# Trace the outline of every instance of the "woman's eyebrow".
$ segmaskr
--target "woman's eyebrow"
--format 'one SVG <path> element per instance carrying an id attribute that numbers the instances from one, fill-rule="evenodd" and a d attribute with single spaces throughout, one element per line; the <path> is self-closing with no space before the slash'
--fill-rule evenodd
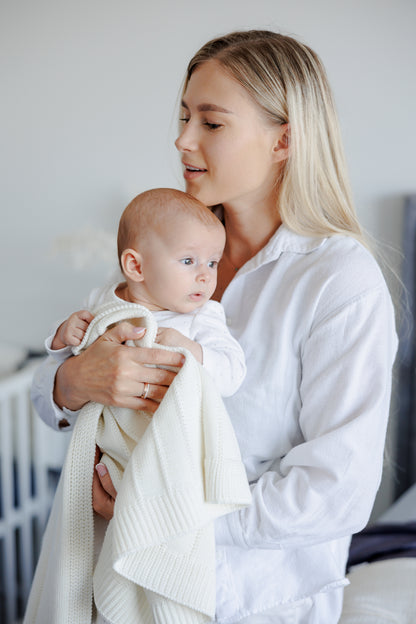
<path id="1" fill-rule="evenodd" d="M 220 112 L 228 114 L 232 114 L 232 111 L 229 110 L 223 107 L 219 106 L 215 104 L 206 103 L 202 103 L 197 106 L 198 113 L 199 112 L 204 112 L 209 111 Z M 182 100 L 181 105 L 185 109 L 189 110 L 189 108 L 185 101 Z"/>

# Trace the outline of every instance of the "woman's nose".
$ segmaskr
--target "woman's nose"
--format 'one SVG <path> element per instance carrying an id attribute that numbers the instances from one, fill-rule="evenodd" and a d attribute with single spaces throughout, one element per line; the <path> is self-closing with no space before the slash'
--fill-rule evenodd
<path id="1" fill-rule="evenodd" d="M 177 150 L 181 152 L 192 151 L 196 149 L 196 139 L 195 134 L 189 122 L 184 125 L 181 132 L 175 142 L 175 147 L 176 145 Z"/>

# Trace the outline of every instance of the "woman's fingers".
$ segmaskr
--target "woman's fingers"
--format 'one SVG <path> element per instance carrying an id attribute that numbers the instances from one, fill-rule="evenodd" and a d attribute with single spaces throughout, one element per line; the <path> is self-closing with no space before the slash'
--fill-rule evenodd
<path id="1" fill-rule="evenodd" d="M 96 446 L 95 463 L 96 464 L 93 476 L 92 490 L 93 508 L 96 513 L 108 520 L 109 520 L 113 517 L 115 500 L 117 493 L 115 489 L 106 467 L 103 463 L 98 463 L 100 458 L 100 451 Z"/>
<path id="2" fill-rule="evenodd" d="M 123 321 L 105 332 L 102 336 L 101 339 L 120 344 L 122 344 L 128 340 L 137 340 L 143 337 L 146 331 L 145 327 L 137 327 L 133 325 L 127 321 Z"/>
<path id="3" fill-rule="evenodd" d="M 169 386 L 154 384 L 148 384 L 148 389 L 146 398 L 142 396 L 137 397 L 137 402 L 134 409 L 139 409 L 153 414 L 158 408 L 160 403 L 164 397 L 167 391 Z"/>
<path id="4" fill-rule="evenodd" d="M 180 353 L 162 349 L 139 347 L 134 347 L 134 350 L 137 351 L 135 359 L 138 362 L 158 366 L 162 366 L 181 367 L 185 361 L 185 357 Z M 135 327 L 126 320 L 104 333 L 102 339 L 122 344 L 129 340 L 137 340 L 143 337 L 146 331 L 145 328 Z"/>
<path id="5" fill-rule="evenodd" d="M 136 340 L 144 335 L 145 330 L 134 326 L 127 322 L 123 322 L 102 335 L 102 339 L 108 343 L 117 343 L 122 346 L 116 351 L 111 350 L 112 364 L 114 368 L 115 374 L 107 390 L 112 395 L 107 404 L 145 410 L 151 413 L 155 412 L 177 373 L 175 371 L 183 365 L 185 358 L 181 353 L 173 352 L 163 349 L 140 347 L 126 347 L 122 343 L 129 340 Z M 143 398 L 144 388 L 145 383 L 150 384 L 146 399 Z"/>
<path id="6" fill-rule="evenodd" d="M 146 400 L 151 400 L 159 404 L 164 397 L 167 390 L 168 386 L 151 383 L 149 383 L 144 385 L 147 387 L 147 392 L 146 396 L 140 396 L 141 399 Z"/>
<path id="7" fill-rule="evenodd" d="M 140 339 L 146 330 L 135 327 L 126 321 L 106 332 L 86 350 L 76 357 L 70 358 L 62 364 L 57 373 L 54 393 L 55 403 L 73 410 L 78 409 L 88 401 L 92 401 L 106 405 L 110 405 L 154 412 L 175 377 L 175 372 L 161 367 L 179 368 L 184 363 L 184 356 L 180 353 L 159 349 L 126 346 L 123 342 Z M 152 388 L 148 400 L 140 399 L 145 382 L 161 388 Z"/>
<path id="8" fill-rule="evenodd" d="M 105 464 L 100 462 L 96 466 L 96 471 L 98 475 L 101 485 L 105 491 L 111 499 L 115 500 L 117 493 L 115 489 L 112 481 Z"/>

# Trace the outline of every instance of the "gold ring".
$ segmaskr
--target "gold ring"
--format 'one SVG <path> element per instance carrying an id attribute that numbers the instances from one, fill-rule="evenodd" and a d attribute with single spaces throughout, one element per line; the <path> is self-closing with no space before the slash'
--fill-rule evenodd
<path id="1" fill-rule="evenodd" d="M 139 398 L 147 399 L 150 387 L 150 384 L 146 382 L 144 385 L 143 391 Z"/>

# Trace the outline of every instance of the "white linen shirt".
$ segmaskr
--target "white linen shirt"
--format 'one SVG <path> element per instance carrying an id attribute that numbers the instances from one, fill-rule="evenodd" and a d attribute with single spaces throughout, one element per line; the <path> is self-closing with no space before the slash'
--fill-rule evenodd
<path id="1" fill-rule="evenodd" d="M 339 235 L 325 239 L 299 236 L 282 225 L 266 246 L 239 271 L 226 290 L 222 299 L 230 329 L 243 348 L 246 356 L 247 375 L 238 393 L 225 401 L 238 440 L 252 490 L 253 501 L 250 507 L 216 520 L 217 556 L 217 621 L 224 623 L 236 622 L 243 617 L 346 584 L 344 573 L 351 534 L 363 528 L 368 520 L 381 477 L 384 443 L 389 410 L 392 366 L 397 347 L 393 308 L 388 290 L 380 270 L 371 254 L 354 239 Z"/>
<path id="2" fill-rule="evenodd" d="M 217 622 L 230 624 L 250 615 L 345 585 L 345 566 L 351 534 L 365 527 L 381 477 L 383 451 L 389 408 L 392 366 L 397 346 L 392 303 L 381 272 L 371 254 L 352 238 L 337 235 L 327 239 L 299 236 L 282 225 L 263 249 L 240 269 L 225 291 L 222 300 L 230 330 L 245 351 L 247 375 L 238 393 L 224 400 L 236 434 L 251 486 L 253 502 L 247 509 L 226 516 L 216 521 L 217 557 Z M 53 372 L 44 368 L 43 379 L 38 378 L 36 393 L 52 406 Z"/>

